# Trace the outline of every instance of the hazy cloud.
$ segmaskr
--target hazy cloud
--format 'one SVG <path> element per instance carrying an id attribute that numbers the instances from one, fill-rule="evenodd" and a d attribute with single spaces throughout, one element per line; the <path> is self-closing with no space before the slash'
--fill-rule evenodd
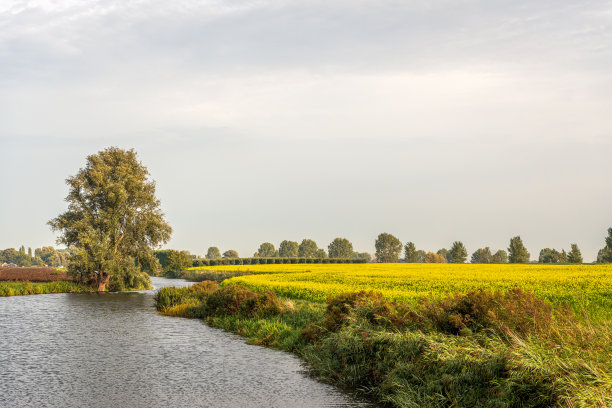
<path id="1" fill-rule="evenodd" d="M 444 246 L 448 240 L 464 239 L 469 246 L 503 246 L 511 234 L 523 233 L 526 244 L 569 247 L 569 240 L 577 241 L 592 258 L 610 221 L 609 156 L 612 145 L 612 7 L 611 1 L 311 1 L 33 1 L 0 2 L 0 149 L 6 158 L 0 164 L 5 194 L 24 198 L 27 203 L 0 203 L 0 213 L 18 215 L 0 220 L 3 248 L 35 239 L 50 242 L 44 222 L 63 208 L 64 178 L 82 166 L 85 156 L 111 144 L 136 148 L 156 177 L 169 217 L 176 229 L 173 245 L 201 252 L 210 244 L 230 245 L 251 253 L 260 241 L 311 236 L 324 242 L 344 233 L 364 250 L 372 250 L 373 237 L 384 230 L 429 246 Z"/>

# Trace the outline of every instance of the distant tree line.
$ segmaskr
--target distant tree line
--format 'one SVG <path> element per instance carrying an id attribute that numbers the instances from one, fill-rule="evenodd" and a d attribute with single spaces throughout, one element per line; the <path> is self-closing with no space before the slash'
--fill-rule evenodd
<path id="1" fill-rule="evenodd" d="M 404 258 L 400 258 L 402 247 L 401 241 L 396 237 L 387 233 L 381 233 L 375 241 L 375 262 L 434 263 L 465 263 L 468 258 L 468 252 L 464 244 L 460 241 L 453 242 L 450 249 L 443 248 L 435 252 L 418 250 L 413 242 L 408 242 L 403 246 Z M 488 247 L 480 248 L 473 252 L 470 258 L 470 263 L 487 263 L 492 264 L 515 263 L 529 263 L 531 256 L 524 245 L 520 236 L 511 237 L 507 250 L 499 249 L 495 253 Z M 537 263 L 565 263 L 574 264 L 583 263 L 583 257 L 577 244 L 573 243 L 567 253 L 564 249 L 560 251 L 550 248 L 541 249 Z M 605 240 L 606 246 L 599 251 L 596 263 L 612 263 L 612 228 L 608 228 L 608 236 Z"/>
<path id="2" fill-rule="evenodd" d="M 5 264 L 13 264 L 21 267 L 34 266 L 44 266 L 59 267 L 64 266 L 68 263 L 69 251 L 66 249 L 56 249 L 51 246 L 44 246 L 41 248 L 36 248 L 33 253 L 31 246 L 26 249 L 23 244 L 18 250 L 14 248 L 8 248 L 0 251 L 0 265 Z"/>
<path id="3" fill-rule="evenodd" d="M 327 250 L 320 248 L 312 239 L 303 239 L 300 243 L 288 240 L 282 241 L 277 250 L 271 242 L 262 243 L 252 257 L 241 258 L 236 250 L 230 249 L 222 253 L 218 247 L 209 247 L 204 258 L 200 258 L 186 251 L 166 250 L 155 251 L 155 255 L 159 261 L 166 275 L 176 274 L 190 266 L 244 264 L 321 263 L 336 263 L 349 262 L 362 263 L 373 262 L 438 263 L 468 263 L 468 250 L 461 241 L 454 241 L 449 248 L 442 248 L 434 252 L 417 249 L 413 242 L 407 242 L 404 246 L 398 238 L 388 233 L 380 233 L 375 242 L 375 259 L 368 252 L 354 252 L 352 243 L 347 238 L 336 238 L 328 245 Z M 499 249 L 494 252 L 490 247 L 478 248 L 469 257 L 469 262 L 475 264 L 530 263 L 531 256 L 519 235 L 510 239 L 507 250 Z M 569 251 L 544 248 L 539 252 L 538 263 L 563 263 L 576 264 L 584 262 L 578 244 L 572 243 Z M 606 246 L 598 252 L 597 263 L 612 263 L 612 228 L 610 228 L 605 242 Z"/>
<path id="4" fill-rule="evenodd" d="M 328 246 L 327 250 L 318 247 L 317 243 L 311 239 L 304 239 L 299 243 L 295 241 L 286 240 L 282 241 L 277 250 L 273 243 L 267 242 L 262 243 L 252 257 L 241 259 L 262 258 L 292 258 L 315 259 L 354 259 L 366 262 L 371 262 L 372 256 L 368 253 L 364 252 L 360 253 L 354 251 L 352 243 L 347 238 L 335 238 Z M 209 247 L 204 258 L 208 260 L 231 259 L 236 259 L 240 257 L 237 251 L 232 249 L 226 251 L 222 254 L 218 247 Z"/>

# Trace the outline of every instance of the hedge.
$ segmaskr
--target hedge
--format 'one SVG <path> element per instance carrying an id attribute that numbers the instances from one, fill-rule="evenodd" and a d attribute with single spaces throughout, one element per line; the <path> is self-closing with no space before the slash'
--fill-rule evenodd
<path id="1" fill-rule="evenodd" d="M 364 259 L 327 258 L 322 259 L 318 258 L 298 258 L 294 257 L 290 258 L 287 257 L 283 258 L 279 257 L 269 258 L 258 258 L 241 258 L 201 259 L 194 259 L 192 265 L 193 267 L 204 266 L 235 265 L 246 265 L 269 264 L 300 264 L 311 263 L 318 264 L 322 263 L 326 264 L 331 263 L 366 263 L 368 262 Z"/>

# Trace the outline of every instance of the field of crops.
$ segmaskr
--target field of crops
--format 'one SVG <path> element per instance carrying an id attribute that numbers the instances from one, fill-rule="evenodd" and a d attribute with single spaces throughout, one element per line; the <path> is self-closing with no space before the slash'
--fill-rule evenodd
<path id="1" fill-rule="evenodd" d="M 567 302 L 577 310 L 586 310 L 589 315 L 607 320 L 612 317 L 612 265 L 477 264 L 283 264 L 279 265 L 248 265 L 200 267 L 191 270 L 251 271 L 258 274 L 234 277 L 223 284 L 239 283 L 258 291 L 271 289 L 281 296 L 323 302 L 329 297 L 345 292 L 364 290 L 374 290 L 382 292 L 389 299 L 413 302 L 423 297 L 438 298 L 450 293 L 467 291 L 471 289 L 482 288 L 504 291 L 516 287 L 533 292 L 539 297 L 555 303 Z"/>

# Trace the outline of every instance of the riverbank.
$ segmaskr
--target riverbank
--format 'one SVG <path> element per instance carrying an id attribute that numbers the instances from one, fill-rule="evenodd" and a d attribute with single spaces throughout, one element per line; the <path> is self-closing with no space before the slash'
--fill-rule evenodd
<path id="1" fill-rule="evenodd" d="M 75 283 L 71 281 L 36 282 L 27 281 L 0 281 L 0 297 L 26 295 L 42 294 L 61 293 L 79 293 L 92 292 L 96 291 L 92 287 Z"/>
<path id="2" fill-rule="evenodd" d="M 246 287 L 231 285 L 220 288 L 213 282 L 203 282 L 187 288 L 167 288 L 160 290 L 156 297 L 157 310 L 167 315 L 206 319 L 207 324 L 246 336 L 249 343 L 267 346 L 295 353 L 306 361 L 320 379 L 358 392 L 377 401 L 397 407 L 430 407 L 453 406 L 505 407 L 609 406 L 612 402 L 612 385 L 610 361 L 612 331 L 608 325 L 593 326 L 567 308 L 556 306 L 521 291 L 502 293 L 479 291 L 413 306 L 386 300 L 372 291 L 340 295 L 323 304 L 304 300 L 277 298 L 273 292 L 253 292 Z"/>
<path id="3" fill-rule="evenodd" d="M 0 297 L 41 294 L 62 293 L 81 293 L 96 292 L 95 288 L 87 285 L 76 283 L 73 279 L 66 271 L 53 268 L 43 267 L 15 267 L 11 268 L 0 268 Z M 154 289 L 148 281 L 147 285 L 129 289 L 133 291 Z"/>

